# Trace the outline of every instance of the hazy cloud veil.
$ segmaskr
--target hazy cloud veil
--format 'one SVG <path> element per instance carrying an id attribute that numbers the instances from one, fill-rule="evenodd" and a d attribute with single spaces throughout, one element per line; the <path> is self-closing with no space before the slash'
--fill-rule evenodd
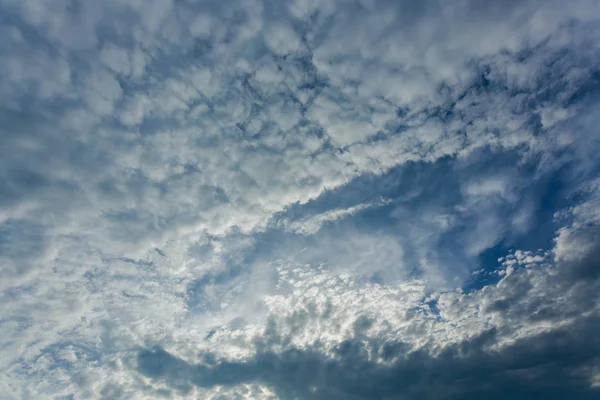
<path id="1" fill-rule="evenodd" d="M 599 399 L 600 393 L 600 0 L 589 0 L 0 0 L 0 399 Z"/>

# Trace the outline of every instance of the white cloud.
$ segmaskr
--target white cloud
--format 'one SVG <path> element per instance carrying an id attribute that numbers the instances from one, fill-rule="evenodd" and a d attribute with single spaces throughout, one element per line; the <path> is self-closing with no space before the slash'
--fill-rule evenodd
<path id="1" fill-rule="evenodd" d="M 351 216 L 365 210 L 375 207 L 384 205 L 389 203 L 389 200 L 384 200 L 374 203 L 365 203 L 343 209 L 336 209 L 327 211 L 323 213 L 292 221 L 285 219 L 278 222 L 278 226 L 280 223 L 285 229 L 298 234 L 307 235 L 311 235 L 319 231 L 323 225 L 341 219 Z"/>
<path id="2" fill-rule="evenodd" d="M 471 341 L 476 341 L 492 329 L 494 333 L 491 340 L 485 342 L 485 352 L 495 357 L 529 339 L 576 326 L 580 322 L 598 315 L 600 305 L 597 298 L 582 297 L 580 293 L 591 294 L 598 289 L 598 279 L 587 280 L 572 274 L 572 268 L 588 267 L 585 253 L 580 253 L 568 263 L 553 263 L 547 255 L 518 250 L 506 256 L 501 281 L 470 293 L 458 291 L 428 294 L 423 280 L 409 280 L 393 284 L 377 284 L 360 282 L 349 274 L 320 267 L 284 264 L 278 265 L 278 280 L 276 292 L 263 297 L 268 314 L 261 323 L 249 322 L 242 328 L 231 323 L 214 330 L 205 347 L 217 358 L 242 363 L 260 357 L 265 351 L 281 355 L 282 369 L 286 351 L 294 350 L 299 363 L 303 352 L 318 351 L 325 361 L 332 364 L 338 360 L 340 344 L 358 339 L 362 343 L 382 343 L 389 346 L 402 345 L 400 352 L 391 357 L 384 353 L 367 353 L 353 360 L 354 364 L 374 362 L 383 367 L 403 362 L 422 351 L 432 357 L 426 369 L 444 360 L 444 354 L 459 345 L 468 350 Z M 183 348 L 169 347 L 169 351 L 192 363 L 198 363 L 196 343 Z M 594 385 L 593 356 L 570 373 L 591 378 L 590 385 Z M 460 356 L 467 359 L 477 355 L 467 352 Z M 298 380 L 298 391 L 307 383 Z M 427 386 L 417 389 L 426 393 L 431 389 Z M 369 382 L 358 385 L 367 390 Z M 327 385 L 337 385 L 332 380 Z M 235 394 L 239 388 L 232 386 Z"/>
<path id="3" fill-rule="evenodd" d="M 0 148 L 0 261 L 2 265 L 0 336 L 5 351 L 0 358 L 0 397 L 31 398 L 73 395 L 77 398 L 138 398 L 160 396 L 153 381 L 136 375 L 126 359 L 140 346 L 157 344 L 189 356 L 195 345 L 218 346 L 222 339 L 227 357 L 250 352 L 252 332 L 260 332 L 265 313 L 280 321 L 333 299 L 337 314 L 330 326 L 316 317 L 314 326 L 301 326 L 293 343 L 312 343 L 319 337 L 334 343 L 349 335 L 355 318 L 371 309 L 377 321 L 366 333 L 406 338 L 420 345 L 429 337 L 440 345 L 482 333 L 489 325 L 516 327 L 503 337 L 507 342 L 548 329 L 541 322 L 535 326 L 508 313 L 476 312 L 476 305 L 497 302 L 521 282 L 529 282 L 538 292 L 519 299 L 515 308 L 556 295 L 536 253 L 515 252 L 506 262 L 515 264 L 496 286 L 468 295 L 446 293 L 438 298 L 441 321 L 423 302 L 432 287 L 456 286 L 472 267 L 458 265 L 501 240 L 514 225 L 526 232 L 530 219 L 508 221 L 503 206 L 531 216 L 519 196 L 524 186 L 518 168 L 464 177 L 460 199 L 447 208 L 399 209 L 395 215 L 402 233 L 349 231 L 337 238 L 327 237 L 297 258 L 283 245 L 273 254 L 289 262 L 283 266 L 258 255 L 261 266 L 240 256 L 259 246 L 253 237 L 273 229 L 273 217 L 293 207 L 302 207 L 364 177 L 380 175 L 395 167 L 450 159 L 467 165 L 484 152 L 515 155 L 515 161 L 551 172 L 576 161 L 584 180 L 592 174 L 597 150 L 595 108 L 585 93 L 593 84 L 598 55 L 597 2 L 581 0 L 567 9 L 560 1 L 492 2 L 483 8 L 472 2 L 440 4 L 436 2 L 374 2 L 292 1 L 266 7 L 261 1 L 237 1 L 227 5 L 165 1 L 53 2 L 0 0 L 5 17 L 0 24 L 2 144 Z M 598 203 L 590 200 L 571 209 L 571 222 L 557 232 L 554 264 L 573 262 L 594 248 Z M 325 226 L 381 204 L 357 199 L 352 207 L 332 205 L 299 219 L 287 218 L 278 226 L 315 241 Z M 441 238 L 464 222 L 457 253 L 437 251 Z M 248 384 L 246 398 L 269 397 L 264 387 Z M 281 290 L 276 290 L 271 269 L 264 266 L 280 265 Z M 247 334 L 230 322 L 241 315 L 252 327 Z M 414 268 L 439 285 L 415 279 L 404 281 Z M 381 284 L 366 284 L 361 280 L 379 273 L 385 278 Z M 201 293 L 206 309 L 192 306 Z M 314 270 L 304 265 L 325 263 L 330 267 Z M 347 280 L 334 275 L 344 267 L 349 272 Z M 211 340 L 203 339 L 214 326 L 220 327 Z M 205 293 L 196 288 L 210 274 Z M 566 311 L 558 323 L 569 323 Z"/>
<path id="4" fill-rule="evenodd" d="M 266 27 L 264 34 L 264 39 L 266 44 L 272 52 L 278 55 L 285 55 L 297 51 L 301 45 L 301 41 L 297 34 L 289 25 L 281 23 L 273 23 Z"/>
<path id="5" fill-rule="evenodd" d="M 141 78 L 145 71 L 147 60 L 147 56 L 139 49 L 129 50 L 112 44 L 108 44 L 103 47 L 99 55 L 100 60 L 115 73 L 129 77 L 132 79 L 137 79 Z"/>

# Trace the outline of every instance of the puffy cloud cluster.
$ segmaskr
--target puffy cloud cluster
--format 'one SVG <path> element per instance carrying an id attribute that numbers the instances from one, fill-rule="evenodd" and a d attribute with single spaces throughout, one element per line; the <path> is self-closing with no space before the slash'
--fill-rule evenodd
<path id="1" fill-rule="evenodd" d="M 595 0 L 559 1 L 455 1 L 321 0 L 141 1 L 0 0 L 0 264 L 0 398 L 145 398 L 211 396 L 215 398 L 446 398 L 540 395 L 587 398 L 598 381 L 596 328 L 598 314 L 598 136 L 597 127 L 600 2 Z M 472 291 L 456 291 L 477 268 L 498 281 Z M 476 265 L 487 250 L 515 243 L 521 251 L 498 250 L 501 265 Z M 555 242 L 520 247 L 518 240 L 541 233 Z M 555 222 L 540 223 L 555 211 Z"/>
<path id="2" fill-rule="evenodd" d="M 584 220 L 596 229 L 600 220 L 588 214 L 578 214 L 572 224 L 561 229 L 553 253 L 543 256 L 518 250 L 507 257 L 499 271 L 502 279 L 497 283 L 469 293 L 458 291 L 428 294 L 422 281 L 405 281 L 396 285 L 362 284 L 348 275 L 333 274 L 322 268 L 279 266 L 278 294 L 266 296 L 267 317 L 260 327 L 252 324 L 242 329 L 226 326 L 214 331 L 208 339 L 215 346 L 183 349 L 183 359 L 161 348 L 145 349 L 138 352 L 138 369 L 144 375 L 175 388 L 184 394 L 196 386 L 203 391 L 225 386 L 234 389 L 241 385 L 254 384 L 274 391 L 278 398 L 379 398 L 456 399 L 461 398 L 525 396 L 556 399 L 568 396 L 595 399 L 600 345 L 595 334 L 599 322 L 600 300 L 596 294 L 600 288 L 600 261 L 597 244 L 587 252 L 573 252 L 569 261 L 561 259 L 561 236 L 567 231 L 587 235 L 592 233 L 579 231 L 578 224 Z M 182 361 L 188 357 L 195 361 Z"/>

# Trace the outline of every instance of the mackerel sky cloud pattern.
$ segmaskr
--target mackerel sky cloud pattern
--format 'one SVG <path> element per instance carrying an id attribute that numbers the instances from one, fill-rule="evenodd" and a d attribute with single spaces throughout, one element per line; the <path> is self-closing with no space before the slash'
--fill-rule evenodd
<path id="1" fill-rule="evenodd" d="M 600 160 L 600 0 L 225 0 L 0 0 L 0 399 L 519 399 L 599 399 L 600 393 Z"/>

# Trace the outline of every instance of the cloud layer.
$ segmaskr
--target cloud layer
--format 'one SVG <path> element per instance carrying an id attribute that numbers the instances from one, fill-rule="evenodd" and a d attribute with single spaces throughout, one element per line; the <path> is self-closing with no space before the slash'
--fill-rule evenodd
<path id="1" fill-rule="evenodd" d="M 598 326 L 600 192 L 598 180 L 600 59 L 600 3 L 596 0 L 557 1 L 383 0 L 80 1 L 0 0 L 0 267 L 0 398 L 14 399 L 61 398 L 84 399 L 218 398 L 343 399 L 596 398 L 600 385 Z"/>

